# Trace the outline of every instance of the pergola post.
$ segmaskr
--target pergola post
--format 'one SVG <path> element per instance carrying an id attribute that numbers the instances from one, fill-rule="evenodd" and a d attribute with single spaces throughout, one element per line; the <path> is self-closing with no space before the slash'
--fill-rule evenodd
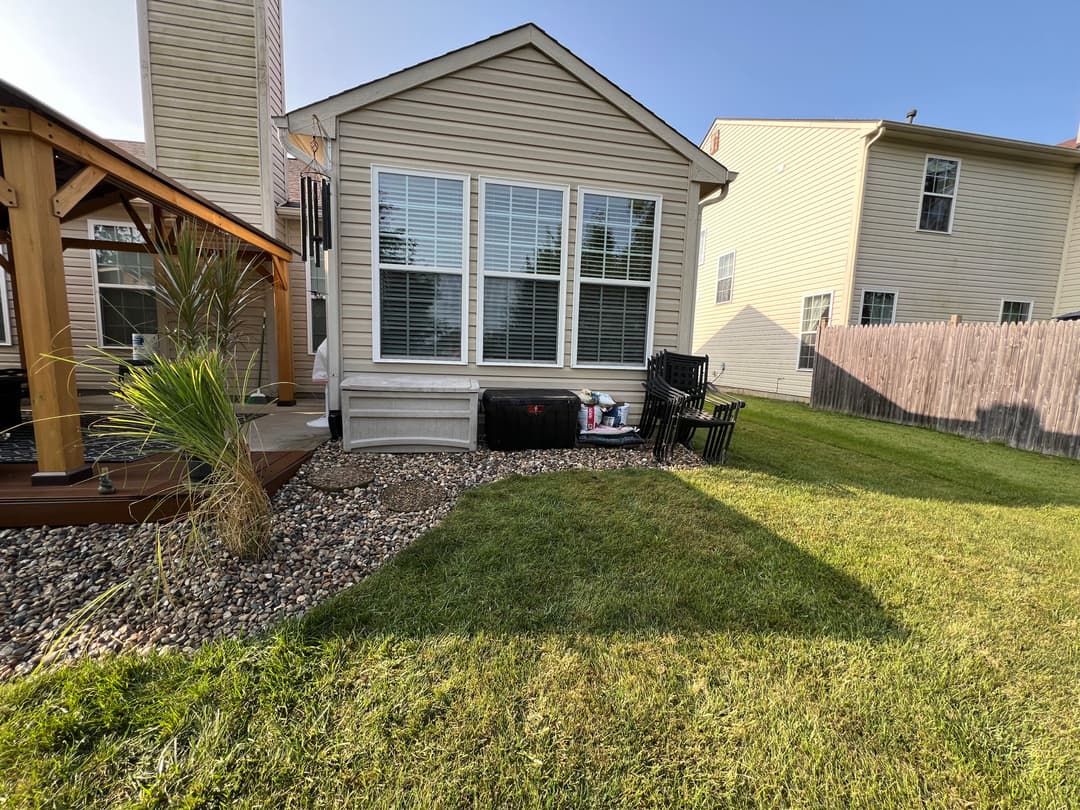
<path id="1" fill-rule="evenodd" d="M 275 255 L 272 259 L 273 268 L 274 312 L 279 406 L 295 406 L 295 381 L 292 340 L 292 324 L 289 289 L 288 261 Z"/>
<path id="2" fill-rule="evenodd" d="M 54 197 L 57 193 L 53 146 L 29 133 L 3 132 L 0 136 L 0 147 L 5 177 L 17 194 L 17 206 L 9 208 L 12 257 L 18 276 L 17 315 L 20 343 L 26 358 L 39 470 L 33 476 L 33 484 L 66 484 L 91 476 L 92 466 L 85 464 L 73 365 L 69 362 L 73 356 L 61 236 L 60 219 L 54 214 Z"/>

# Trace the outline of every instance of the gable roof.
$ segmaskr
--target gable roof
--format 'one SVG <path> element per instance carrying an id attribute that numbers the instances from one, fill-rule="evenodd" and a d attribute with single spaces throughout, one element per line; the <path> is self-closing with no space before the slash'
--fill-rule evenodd
<path id="1" fill-rule="evenodd" d="M 655 114 L 535 25 L 528 23 L 472 44 L 291 111 L 285 117 L 289 132 L 313 134 L 311 117 L 316 116 L 332 138 L 335 134 L 333 118 L 449 74 L 529 45 L 536 48 L 687 159 L 691 165 L 691 180 L 708 184 L 725 184 L 734 179 L 735 175 Z"/>

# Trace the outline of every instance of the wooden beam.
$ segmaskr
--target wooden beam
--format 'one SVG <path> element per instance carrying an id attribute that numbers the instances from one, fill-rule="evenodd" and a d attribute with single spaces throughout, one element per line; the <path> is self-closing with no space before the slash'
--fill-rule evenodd
<path id="1" fill-rule="evenodd" d="M 121 194 L 117 191 L 112 191 L 100 196 L 84 200 L 77 204 L 69 211 L 67 215 L 61 218 L 61 222 L 65 223 L 85 217 L 104 208 L 119 204 L 121 201 Z"/>
<path id="2" fill-rule="evenodd" d="M 115 155 L 93 142 L 35 113 L 30 113 L 30 127 L 33 134 L 66 154 L 83 162 L 103 169 L 113 178 L 138 196 L 154 200 L 178 213 L 182 213 L 203 221 L 271 255 L 287 260 L 291 257 L 292 251 L 261 235 L 175 188 L 156 176 Z"/>
<path id="3" fill-rule="evenodd" d="M 137 252 L 144 251 L 150 253 L 155 253 L 153 245 L 149 243 L 129 242 L 110 240 L 101 240 L 77 237 L 62 237 L 62 250 L 75 249 L 108 250 L 127 252 Z"/>
<path id="4" fill-rule="evenodd" d="M 74 206 L 86 197 L 86 196 L 100 181 L 106 177 L 106 173 L 103 169 L 91 165 L 83 168 L 62 187 L 53 198 L 53 212 L 55 216 L 62 218 L 69 213 Z"/>
<path id="5" fill-rule="evenodd" d="M 38 460 L 38 472 L 34 477 L 34 483 L 67 483 L 89 475 L 93 470 L 85 463 L 79 423 L 79 409 L 75 385 L 72 344 L 59 219 L 53 215 L 53 198 L 56 193 L 53 147 L 31 135 L 0 131 L 0 150 L 7 175 L 18 191 L 22 204 L 9 210 L 13 257 L 18 273 L 18 317 L 19 339 L 26 357 Z"/>
<path id="6" fill-rule="evenodd" d="M 278 388 L 278 406 L 290 406 L 295 404 L 295 379 L 293 358 L 292 321 L 288 280 L 288 261 L 273 256 L 274 294 L 274 311 Z"/>
<path id="7" fill-rule="evenodd" d="M 147 245 L 154 245 L 154 241 L 151 236 L 141 218 L 133 207 L 130 200 L 126 195 L 122 195 L 121 200 L 124 209 L 132 223 L 140 234 Z"/>
<path id="8" fill-rule="evenodd" d="M 0 205 L 9 208 L 17 207 L 17 195 L 13 186 L 4 179 L 4 177 L 0 176 Z"/>

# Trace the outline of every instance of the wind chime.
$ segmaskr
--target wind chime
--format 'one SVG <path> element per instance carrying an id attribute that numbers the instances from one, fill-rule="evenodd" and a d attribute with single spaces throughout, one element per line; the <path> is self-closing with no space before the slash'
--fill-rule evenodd
<path id="1" fill-rule="evenodd" d="M 321 267 L 322 253 L 332 248 L 330 191 L 330 180 L 322 174 L 306 173 L 300 175 L 301 238 L 302 242 L 301 252 L 303 260 L 311 259 L 315 267 Z"/>

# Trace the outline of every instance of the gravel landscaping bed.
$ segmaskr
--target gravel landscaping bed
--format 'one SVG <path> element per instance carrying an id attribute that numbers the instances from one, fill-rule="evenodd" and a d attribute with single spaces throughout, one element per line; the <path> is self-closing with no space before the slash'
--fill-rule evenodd
<path id="1" fill-rule="evenodd" d="M 163 593 L 160 578 L 155 576 L 155 526 L 108 525 L 0 530 L 0 679 L 29 672 L 78 610 L 119 582 L 130 580 L 129 590 L 95 614 L 91 623 L 62 644 L 62 656 L 131 650 L 191 650 L 214 637 L 254 634 L 286 618 L 299 616 L 316 603 L 357 582 L 433 526 L 449 512 L 463 490 L 513 475 L 582 468 L 603 470 L 655 465 L 650 452 L 620 449 L 595 449 L 424 454 L 346 454 L 336 442 L 325 445 L 273 499 L 275 513 L 271 551 L 260 561 L 242 561 L 228 555 L 217 545 L 181 564 L 175 536 L 166 544 L 169 594 Z M 308 483 L 341 467 L 362 467 L 375 476 L 370 486 L 327 492 Z M 700 458 L 681 447 L 676 449 L 675 466 L 698 466 Z M 411 502 L 422 511 L 399 511 Z"/>

